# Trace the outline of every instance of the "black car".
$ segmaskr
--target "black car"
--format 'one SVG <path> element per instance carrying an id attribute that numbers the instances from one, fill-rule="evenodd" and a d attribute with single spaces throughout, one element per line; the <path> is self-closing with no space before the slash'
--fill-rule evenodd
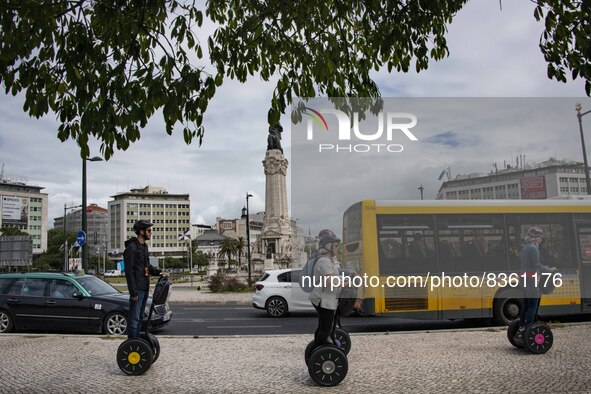
<path id="1" fill-rule="evenodd" d="M 0 274 L 0 334 L 16 330 L 28 330 L 93 332 L 114 335 L 122 335 L 127 332 L 129 303 L 129 294 L 121 292 L 100 279 L 90 275 L 79 275 L 60 273 L 12 273 L 8 274 Z M 167 304 L 155 306 L 152 318 L 151 328 L 156 329 L 162 328 L 170 322 L 172 314 Z M 144 317 L 144 325 L 147 321 L 147 314 L 151 300 L 149 298 Z"/>

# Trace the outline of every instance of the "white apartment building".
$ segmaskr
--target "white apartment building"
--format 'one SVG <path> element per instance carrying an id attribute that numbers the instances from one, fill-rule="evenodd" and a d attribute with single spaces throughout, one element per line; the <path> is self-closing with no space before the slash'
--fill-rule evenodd
<path id="1" fill-rule="evenodd" d="M 121 255 L 125 248 L 125 241 L 136 234 L 133 231 L 133 224 L 138 220 L 148 220 L 154 224 L 152 239 L 148 243 L 150 254 L 157 257 L 185 257 L 187 253 L 188 241 L 179 238 L 191 229 L 190 218 L 190 201 L 189 194 L 169 194 L 167 190 L 161 187 L 147 186 L 145 188 L 135 189 L 112 196 L 113 200 L 108 203 L 110 222 L 110 250 L 116 255 Z"/>
<path id="2" fill-rule="evenodd" d="M 15 227 L 29 234 L 32 238 L 34 255 L 44 253 L 47 248 L 48 214 L 48 194 L 40 192 L 44 187 L 28 185 L 23 182 L 15 182 L 4 179 L 0 179 L 0 227 Z"/>
<path id="3" fill-rule="evenodd" d="M 527 165 L 522 168 L 508 166 L 504 169 L 499 171 L 492 171 L 488 174 L 457 175 L 454 180 L 448 180 L 441 185 L 437 199 L 485 199 L 489 200 L 498 199 L 563 199 L 582 198 L 587 195 L 586 180 L 582 163 L 552 159 L 535 165 Z"/>

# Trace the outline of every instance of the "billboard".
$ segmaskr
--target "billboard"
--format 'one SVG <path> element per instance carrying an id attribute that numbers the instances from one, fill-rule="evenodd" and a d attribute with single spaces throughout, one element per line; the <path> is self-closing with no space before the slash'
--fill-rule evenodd
<path id="1" fill-rule="evenodd" d="M 26 266 L 32 264 L 32 256 L 33 244 L 31 236 L 27 235 L 28 236 L 0 236 L 0 266 Z"/>
<path id="2" fill-rule="evenodd" d="M 6 196 L 2 196 L 2 226 L 21 226 L 28 227 L 29 199 L 24 197 Z"/>
<path id="3" fill-rule="evenodd" d="M 521 199 L 546 199 L 547 197 L 545 181 L 545 176 L 536 176 L 534 177 L 524 178 L 520 179 L 521 195 Z"/>

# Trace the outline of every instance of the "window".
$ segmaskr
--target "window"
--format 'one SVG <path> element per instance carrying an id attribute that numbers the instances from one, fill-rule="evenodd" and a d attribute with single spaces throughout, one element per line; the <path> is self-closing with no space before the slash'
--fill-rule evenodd
<path id="1" fill-rule="evenodd" d="M 50 284 L 49 297 L 62 298 L 72 298 L 73 294 L 78 290 L 71 282 L 65 280 L 57 279 L 51 279 Z"/>
<path id="2" fill-rule="evenodd" d="M 544 232 L 544 239 L 539 248 L 541 261 L 545 266 L 554 266 L 560 269 L 569 268 L 573 268 L 576 266 L 569 244 L 569 240 L 573 238 L 569 234 L 569 216 L 562 214 L 524 214 L 522 215 L 507 215 L 507 225 L 509 236 L 510 260 L 510 269 L 519 272 L 521 268 L 521 264 L 519 254 L 523 246 L 523 242 L 529 228 L 535 226 L 542 228 Z"/>
<path id="3" fill-rule="evenodd" d="M 278 282 L 282 283 L 287 282 L 291 282 L 291 271 L 289 271 L 278 275 L 277 280 L 278 278 Z"/>
<path id="4" fill-rule="evenodd" d="M 483 270 L 488 271 L 505 271 L 506 265 L 506 247 L 505 234 L 502 215 L 442 215 L 437 218 L 438 228 L 438 234 L 439 270 L 447 272 L 479 272 Z"/>
<path id="5" fill-rule="evenodd" d="M 434 243 L 433 218 L 429 215 L 413 215 L 409 216 L 389 215 L 378 215 L 377 219 L 378 231 L 378 254 L 381 275 L 416 274 L 425 274 L 436 270 L 436 265 Z"/>

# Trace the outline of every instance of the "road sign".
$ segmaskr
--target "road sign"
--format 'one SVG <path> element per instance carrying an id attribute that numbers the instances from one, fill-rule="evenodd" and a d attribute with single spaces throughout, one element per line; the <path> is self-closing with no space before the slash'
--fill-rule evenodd
<path id="1" fill-rule="evenodd" d="M 77 234 L 77 241 L 80 246 L 83 246 L 86 242 L 86 233 L 83 231 L 79 231 Z"/>

